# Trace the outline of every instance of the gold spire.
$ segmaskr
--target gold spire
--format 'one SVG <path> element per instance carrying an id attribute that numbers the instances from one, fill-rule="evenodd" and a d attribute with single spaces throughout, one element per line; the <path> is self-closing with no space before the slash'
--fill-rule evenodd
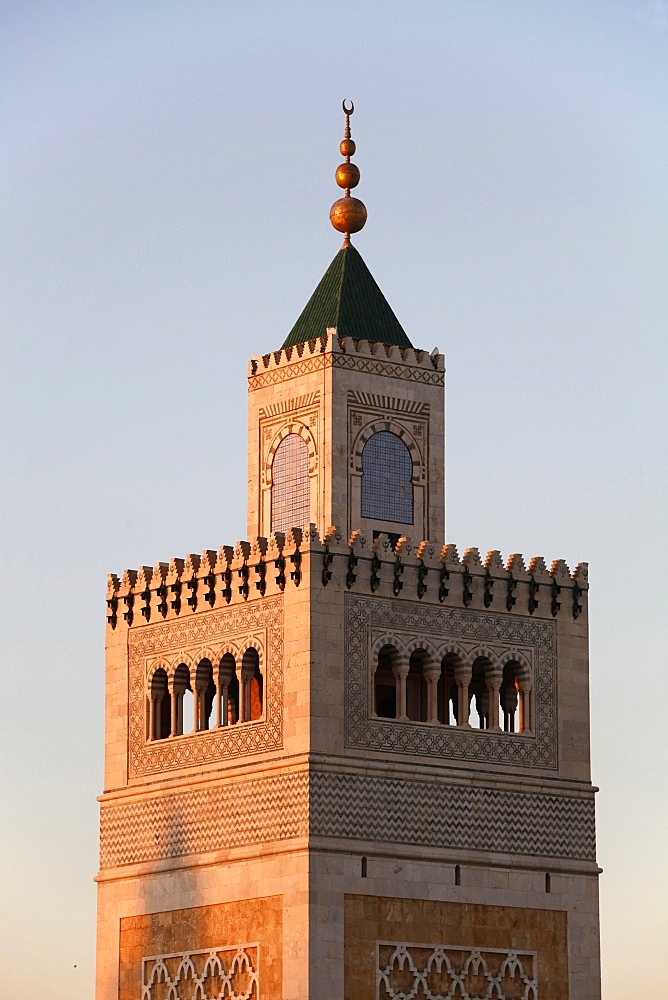
<path id="1" fill-rule="evenodd" d="M 346 119 L 344 138 L 340 144 L 340 151 L 346 161 L 338 166 L 335 176 L 337 184 L 345 190 L 345 196 L 337 200 L 330 209 L 330 220 L 334 228 L 338 231 L 344 233 L 343 247 L 350 245 L 350 234 L 358 232 L 362 229 L 367 220 L 367 211 L 363 201 L 350 196 L 350 189 L 358 185 L 360 178 L 360 172 L 357 166 L 349 161 L 356 150 L 356 146 L 351 137 L 350 118 L 354 111 L 354 105 L 351 101 L 349 109 L 344 99 L 342 106 Z"/>

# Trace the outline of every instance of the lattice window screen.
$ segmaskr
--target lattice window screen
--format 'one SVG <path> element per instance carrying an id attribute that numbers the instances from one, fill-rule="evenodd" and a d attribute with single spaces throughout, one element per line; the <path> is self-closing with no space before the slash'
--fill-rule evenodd
<path id="1" fill-rule="evenodd" d="M 373 435 L 365 444 L 362 455 L 362 517 L 397 522 L 403 524 L 413 524 L 412 459 L 408 448 L 398 436 L 388 431 L 380 431 Z"/>
<path id="2" fill-rule="evenodd" d="M 271 524 L 272 530 L 285 532 L 294 527 L 302 527 L 310 522 L 310 494 L 308 449 L 305 441 L 298 434 L 288 434 L 279 445 L 274 456 L 272 467 Z"/>

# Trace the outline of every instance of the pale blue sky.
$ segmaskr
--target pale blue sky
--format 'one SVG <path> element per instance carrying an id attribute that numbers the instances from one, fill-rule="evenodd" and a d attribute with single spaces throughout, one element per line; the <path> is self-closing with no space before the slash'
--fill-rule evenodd
<path id="1" fill-rule="evenodd" d="M 246 359 L 279 346 L 341 243 L 328 221 L 343 122 L 340 99 L 355 100 L 353 128 L 369 222 L 355 242 L 415 345 L 446 352 L 448 542 L 590 563 L 593 778 L 601 787 L 598 806 L 605 1000 L 637 1000 L 656 993 L 657 960 L 667 941 L 666 658 L 666 386 L 668 106 L 668 4 L 662 0 L 443 0 L 317 3 L 222 2 L 0 2 L 3 187 L 3 485 L 2 660 L 4 696 L 2 849 L 4 985 L 10 995 L 38 991 L 42 1000 L 88 1000 L 93 992 L 97 803 L 102 786 L 104 574 L 244 538 Z"/>

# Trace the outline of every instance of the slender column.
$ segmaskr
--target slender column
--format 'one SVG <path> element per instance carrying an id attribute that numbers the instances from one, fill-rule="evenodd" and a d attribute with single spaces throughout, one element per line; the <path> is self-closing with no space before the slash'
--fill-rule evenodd
<path id="1" fill-rule="evenodd" d="M 485 678 L 488 695 L 488 730 L 496 732 L 501 732 L 499 721 L 500 695 L 500 689 L 502 681 L 502 675 L 500 670 L 492 670 L 487 673 Z"/>
<path id="2" fill-rule="evenodd" d="M 447 697 L 445 709 L 447 713 L 447 720 L 450 725 L 450 711 L 454 719 L 454 724 L 457 725 L 457 716 L 459 708 L 458 701 L 458 689 L 456 684 L 446 684 L 447 692 Z M 455 690 L 453 694 L 453 686 Z"/>
<path id="3" fill-rule="evenodd" d="M 471 667 L 464 664 L 457 664 L 454 671 L 455 679 L 457 685 L 458 705 L 458 715 L 457 726 L 465 728 L 470 728 L 469 717 L 470 710 L 469 689 L 472 673 Z"/>
<path id="4" fill-rule="evenodd" d="M 400 656 L 397 663 L 393 665 L 392 671 L 395 677 L 396 689 L 396 719 L 400 721 L 408 721 L 406 698 L 406 681 L 409 671 L 409 663 L 407 658 Z"/>
<path id="5" fill-rule="evenodd" d="M 149 736 L 149 740 L 152 741 L 156 739 L 155 732 L 156 704 L 156 698 L 151 694 L 149 701 L 149 724 L 148 728 Z"/>
<path id="6" fill-rule="evenodd" d="M 220 668 L 219 673 L 217 712 L 217 725 L 228 726 L 230 721 L 229 718 L 229 687 L 234 676 L 235 676 L 233 668 L 228 663 Z"/>
<path id="7" fill-rule="evenodd" d="M 514 732 L 514 717 L 518 702 L 518 693 L 514 683 L 505 686 L 502 696 L 503 697 L 504 729 L 507 732 Z"/>
<path id="8" fill-rule="evenodd" d="M 438 724 L 438 684 L 441 672 L 440 666 L 432 665 L 422 668 L 428 689 L 427 710 L 427 723 Z"/>
<path id="9" fill-rule="evenodd" d="M 486 684 L 485 684 L 479 696 L 480 700 L 480 704 L 479 715 L 482 729 L 489 729 L 489 692 Z"/>
<path id="10" fill-rule="evenodd" d="M 176 736 L 178 733 L 178 713 L 179 697 L 175 690 L 172 688 L 171 707 L 171 723 L 170 727 L 171 731 L 171 736 Z"/>
<path id="11" fill-rule="evenodd" d="M 368 710 L 369 718 L 373 719 L 377 719 L 376 710 L 376 701 L 377 697 L 376 680 L 376 674 L 378 667 L 378 659 L 376 657 L 372 665 L 371 680 L 369 690 L 369 703 Z"/>
<path id="12" fill-rule="evenodd" d="M 251 681 L 255 671 L 242 668 L 241 674 L 240 707 L 240 717 L 239 721 L 244 722 L 251 721 Z"/>
<path id="13" fill-rule="evenodd" d="M 202 732 L 205 728 L 206 714 L 206 688 L 201 688 L 198 694 L 198 730 Z"/>
<path id="14" fill-rule="evenodd" d="M 222 688 L 220 674 L 219 675 L 218 683 L 216 686 L 215 711 L 215 728 L 219 728 L 221 726 L 222 710 Z"/>
<path id="15" fill-rule="evenodd" d="M 532 684 L 530 680 L 518 680 L 520 692 L 520 732 L 532 733 L 534 729 Z"/>
<path id="16" fill-rule="evenodd" d="M 221 723 L 224 727 L 229 725 L 229 688 L 233 674 L 231 670 L 224 673 L 221 672 L 220 684 L 221 688 Z"/>

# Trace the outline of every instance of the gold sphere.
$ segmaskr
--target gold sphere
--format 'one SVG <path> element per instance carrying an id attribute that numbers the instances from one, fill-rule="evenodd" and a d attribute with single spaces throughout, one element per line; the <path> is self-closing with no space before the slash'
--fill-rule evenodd
<path id="1" fill-rule="evenodd" d="M 335 176 L 337 185 L 344 189 L 348 189 L 356 187 L 359 183 L 360 179 L 360 172 L 358 167 L 354 164 L 346 161 L 338 166 Z"/>
<path id="2" fill-rule="evenodd" d="M 343 233 L 355 233 L 360 231 L 364 226 L 367 220 L 367 209 L 361 200 L 351 197 L 345 197 L 335 201 L 330 210 L 330 221 L 336 230 Z"/>
<path id="3" fill-rule="evenodd" d="M 340 144 L 340 151 L 342 156 L 348 157 L 354 155 L 356 150 L 356 145 L 354 141 L 350 138 L 344 138 Z"/>

